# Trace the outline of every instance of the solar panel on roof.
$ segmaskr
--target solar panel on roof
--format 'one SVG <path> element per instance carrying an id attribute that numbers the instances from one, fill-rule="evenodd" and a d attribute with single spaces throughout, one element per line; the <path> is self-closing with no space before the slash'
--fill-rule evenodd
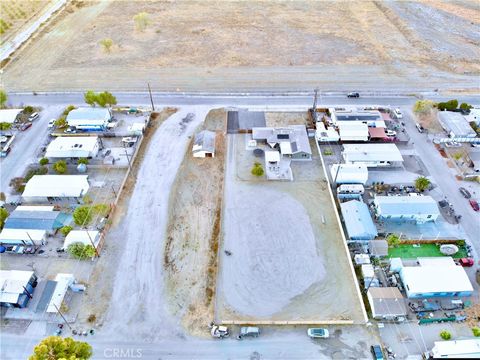
<path id="1" fill-rule="evenodd" d="M 277 139 L 288 140 L 289 138 L 289 134 L 277 134 Z"/>

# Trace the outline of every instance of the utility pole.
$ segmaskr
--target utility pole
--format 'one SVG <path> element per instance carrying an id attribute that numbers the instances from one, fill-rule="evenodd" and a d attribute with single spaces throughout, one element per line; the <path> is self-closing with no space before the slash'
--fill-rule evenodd
<path id="1" fill-rule="evenodd" d="M 317 102 L 318 94 L 319 89 L 317 87 L 314 91 L 314 98 L 313 109 L 313 113 L 315 114 L 317 106 Z"/>
<path id="2" fill-rule="evenodd" d="M 124 142 L 123 145 L 123 146 L 125 154 L 126 155 L 129 167 L 130 171 L 131 169 L 131 165 L 130 158 L 127 152 L 126 147 Z"/>
<path id="3" fill-rule="evenodd" d="M 151 88 L 149 83 L 147 83 L 148 85 L 149 94 L 152 107 L 152 111 L 155 111 L 155 109 L 152 95 Z"/>
<path id="4" fill-rule="evenodd" d="M 99 257 L 99 254 L 97 248 L 94 243 L 90 235 L 88 230 L 86 230 L 87 235 L 95 251 L 96 256 Z"/>
<path id="5" fill-rule="evenodd" d="M 72 327 L 69 325 L 67 321 L 63 315 L 60 310 L 54 302 L 53 304 L 57 311 L 60 315 L 64 321 L 67 326 L 69 327 L 70 331 L 73 331 Z"/>

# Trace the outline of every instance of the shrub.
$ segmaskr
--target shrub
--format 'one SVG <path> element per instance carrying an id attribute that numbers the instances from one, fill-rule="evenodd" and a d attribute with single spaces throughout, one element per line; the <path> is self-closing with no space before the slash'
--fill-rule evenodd
<path id="1" fill-rule="evenodd" d="M 116 97 L 111 94 L 110 92 L 106 91 L 99 93 L 96 96 L 96 102 L 99 106 L 104 107 L 106 107 L 106 105 L 110 105 L 109 106 L 117 104 L 117 102 Z"/>
<path id="2" fill-rule="evenodd" d="M 68 124 L 67 120 L 66 119 L 66 115 L 63 115 L 55 121 L 54 125 L 59 128 L 65 128 Z"/>
<path id="3" fill-rule="evenodd" d="M 59 174 L 65 174 L 67 171 L 67 165 L 65 161 L 64 160 L 60 160 L 53 164 L 53 170 Z"/>
<path id="4" fill-rule="evenodd" d="M 84 94 L 84 99 L 85 103 L 90 104 L 88 105 L 94 106 L 96 101 L 96 96 L 95 92 L 89 90 L 85 93 Z"/>
<path id="5" fill-rule="evenodd" d="M 80 226 L 84 226 L 88 224 L 92 219 L 92 217 L 91 210 L 89 206 L 84 205 L 76 208 L 73 213 L 73 217 L 75 224 L 76 224 Z"/>
<path id="6" fill-rule="evenodd" d="M 31 106 L 25 106 L 23 110 L 23 113 L 28 114 L 30 114 L 34 112 L 36 110 Z"/>
<path id="7" fill-rule="evenodd" d="M 400 236 L 397 234 L 393 234 L 395 233 L 388 235 L 386 239 L 389 246 L 390 247 L 397 247 L 400 243 Z"/>
<path id="8" fill-rule="evenodd" d="M 4 223 L 9 214 L 7 210 L 4 208 L 0 208 L 0 230 L 3 229 Z"/>
<path id="9" fill-rule="evenodd" d="M 78 242 L 77 242 L 68 246 L 67 250 L 74 258 L 82 260 L 87 259 L 93 257 L 96 253 L 94 247 L 91 245 L 86 245 L 82 243 Z"/>
<path id="10" fill-rule="evenodd" d="M 113 40 L 109 38 L 105 38 L 100 41 L 100 45 L 104 48 L 103 49 L 106 53 L 110 53 L 111 49 L 111 48 L 113 45 Z"/>
<path id="11" fill-rule="evenodd" d="M 12 178 L 9 185 L 18 193 L 22 193 L 24 190 L 25 186 L 25 182 L 24 178 L 20 177 Z"/>
<path id="12" fill-rule="evenodd" d="M 459 108 L 463 110 L 469 110 L 473 108 L 473 106 L 472 106 L 467 103 L 461 103 Z"/>
<path id="13" fill-rule="evenodd" d="M 251 174 L 258 177 L 263 176 L 264 172 L 264 170 L 260 163 L 256 162 L 255 161 L 253 168 L 251 170 Z"/>
<path id="14" fill-rule="evenodd" d="M 454 99 L 446 102 L 441 102 L 437 104 L 437 106 L 438 110 L 443 111 L 445 110 L 452 111 L 456 110 L 458 106 L 458 100 Z"/>
<path id="15" fill-rule="evenodd" d="M 325 149 L 323 153 L 324 155 L 328 156 L 333 155 L 333 153 L 331 149 Z"/>
<path id="16" fill-rule="evenodd" d="M 102 217 L 106 217 L 108 214 L 110 210 L 110 206 L 107 204 L 96 204 L 92 206 L 92 211 L 94 215 L 97 215 Z"/>
<path id="17" fill-rule="evenodd" d="M 70 106 L 67 106 L 63 112 L 63 115 L 66 116 L 73 110 L 77 108 L 73 105 L 68 105 Z"/>
<path id="18" fill-rule="evenodd" d="M 90 314 L 87 319 L 87 322 L 92 323 L 94 323 L 96 320 L 96 315 L 94 314 Z"/>
<path id="19" fill-rule="evenodd" d="M 433 108 L 435 104 L 433 101 L 429 100 L 418 100 L 414 105 L 413 110 L 415 113 L 420 114 L 428 114 Z"/>
<path id="20" fill-rule="evenodd" d="M 83 198 L 83 203 L 86 204 L 91 204 L 93 202 L 90 196 L 88 195 L 84 195 Z"/>
<path id="21" fill-rule="evenodd" d="M 60 231 L 63 236 L 67 236 L 69 232 L 73 229 L 71 226 L 65 225 L 67 226 L 63 226 L 60 230 Z"/>
<path id="22" fill-rule="evenodd" d="M 442 330 L 440 333 L 440 337 L 444 340 L 450 340 L 451 338 L 451 333 L 446 330 Z"/>
<path id="23" fill-rule="evenodd" d="M 83 164 L 88 165 L 89 161 L 87 158 L 80 158 L 77 163 L 79 164 Z"/>
<path id="24" fill-rule="evenodd" d="M 23 180 L 25 183 L 29 181 L 34 175 L 44 175 L 48 173 L 48 171 L 47 167 L 43 166 L 29 170 L 23 179 Z"/>
<path id="25" fill-rule="evenodd" d="M 473 335 L 476 337 L 480 337 L 480 328 L 478 327 L 473 327 L 472 330 Z"/>
<path id="26" fill-rule="evenodd" d="M 145 12 L 140 12 L 133 17 L 133 19 L 135 23 L 135 27 L 138 31 L 142 31 L 142 32 L 146 29 L 150 22 L 149 18 L 149 14 Z"/>
<path id="27" fill-rule="evenodd" d="M 7 99 L 8 99 L 6 91 L 4 89 L 0 89 L 0 108 L 4 108 L 7 101 Z"/>
<path id="28" fill-rule="evenodd" d="M 45 158 L 41 158 L 39 161 L 39 164 L 42 166 L 44 166 L 48 164 L 49 163 L 49 159 L 44 157 Z"/>
<path id="29" fill-rule="evenodd" d="M 415 180 L 415 187 L 418 191 L 422 192 L 429 188 L 430 184 L 430 180 L 428 178 L 421 176 Z"/>
<path id="30" fill-rule="evenodd" d="M 6 131 L 11 129 L 12 125 L 11 123 L 4 122 L 0 122 L 0 131 Z"/>

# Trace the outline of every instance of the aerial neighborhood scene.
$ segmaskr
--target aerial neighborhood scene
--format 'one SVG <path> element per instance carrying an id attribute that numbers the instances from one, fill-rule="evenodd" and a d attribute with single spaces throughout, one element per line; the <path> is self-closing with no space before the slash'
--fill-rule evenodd
<path id="1" fill-rule="evenodd" d="M 0 358 L 10 360 L 165 359 L 376 359 L 480 359 L 480 2 L 476 0 L 228 0 L 3 0 L 0 9 Z"/>

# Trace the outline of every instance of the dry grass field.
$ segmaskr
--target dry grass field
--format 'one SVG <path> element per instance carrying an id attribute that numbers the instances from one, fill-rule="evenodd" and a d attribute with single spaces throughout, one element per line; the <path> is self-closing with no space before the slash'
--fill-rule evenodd
<path id="1" fill-rule="evenodd" d="M 476 77 L 480 72 L 480 4 L 474 1 L 423 0 L 418 2 L 346 1 L 148 1 L 95 1 L 73 0 L 61 16 L 43 30 L 31 44 L 22 49 L 5 69 L 4 82 L 8 90 L 47 90 L 101 88 L 116 90 L 143 89 L 148 80 L 157 90 L 254 89 L 305 89 L 317 84 L 326 89 L 355 88 L 428 88 L 445 86 L 459 88 L 479 86 Z M 147 24 L 143 30 L 137 28 L 133 17 L 140 12 L 146 12 Z M 108 37 L 114 43 L 108 51 L 99 43 Z"/>

